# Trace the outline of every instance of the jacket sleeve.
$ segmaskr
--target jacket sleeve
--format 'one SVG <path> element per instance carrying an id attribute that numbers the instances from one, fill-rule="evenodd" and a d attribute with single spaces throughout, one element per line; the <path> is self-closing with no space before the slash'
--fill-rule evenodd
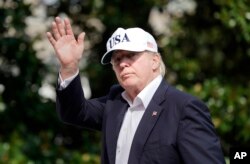
<path id="1" fill-rule="evenodd" d="M 203 102 L 195 99 L 191 99 L 184 105 L 178 130 L 177 140 L 178 144 L 178 148 L 184 163 L 196 164 L 200 163 L 205 164 L 224 164 L 225 162 L 223 154 L 221 148 L 220 142 L 216 134 L 214 126 L 211 120 L 209 111 Z"/>
<path id="2" fill-rule="evenodd" d="M 66 123 L 71 124 L 78 126 L 95 130 L 101 130 L 102 126 L 103 115 L 107 98 L 103 97 L 95 99 L 87 100 L 85 99 L 79 75 L 77 75 L 75 79 L 70 83 L 68 87 L 62 90 L 56 89 L 57 96 L 56 101 L 56 106 L 57 112 L 61 120 Z"/>

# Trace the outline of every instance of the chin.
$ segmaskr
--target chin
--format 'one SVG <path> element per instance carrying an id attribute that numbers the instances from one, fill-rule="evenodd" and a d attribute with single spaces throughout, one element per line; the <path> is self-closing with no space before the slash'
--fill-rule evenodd
<path id="1" fill-rule="evenodd" d="M 132 80 L 126 79 L 128 80 L 123 81 L 120 83 L 123 87 L 125 89 L 132 88 L 136 88 L 138 85 L 138 81 L 133 80 L 131 79 Z"/>

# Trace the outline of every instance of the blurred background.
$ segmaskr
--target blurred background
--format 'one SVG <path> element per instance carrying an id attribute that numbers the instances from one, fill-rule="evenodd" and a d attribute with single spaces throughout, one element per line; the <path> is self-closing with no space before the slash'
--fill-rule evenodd
<path id="1" fill-rule="evenodd" d="M 152 33 L 158 42 L 160 51 L 167 66 L 167 73 L 166 78 L 168 82 L 180 89 L 188 92 L 203 100 L 209 107 L 215 127 L 220 138 L 224 153 L 228 164 L 229 147 L 234 146 L 250 146 L 250 80 L 249 76 L 250 66 L 250 0 L 171 0 L 167 1 L 159 0 L 135 0 L 131 1 L 107 0 L 0 0 L 0 163 L 22 164 L 60 164 L 77 163 L 96 164 L 100 163 L 101 138 L 100 133 L 63 124 L 57 116 L 55 108 L 55 87 L 58 75 L 58 63 L 53 50 L 46 37 L 46 31 L 50 31 L 50 26 L 55 16 L 66 17 L 70 18 L 74 32 L 77 36 L 82 30 L 86 32 L 84 59 L 81 62 L 80 70 L 83 86 L 87 99 L 104 95 L 112 84 L 117 83 L 110 65 L 102 66 L 100 60 L 105 51 L 106 41 L 117 27 L 131 27 L 138 26 Z"/>

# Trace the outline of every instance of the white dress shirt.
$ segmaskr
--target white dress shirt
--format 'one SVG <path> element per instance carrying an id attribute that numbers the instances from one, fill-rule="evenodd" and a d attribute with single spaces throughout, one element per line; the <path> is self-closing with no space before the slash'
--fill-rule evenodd
<path id="1" fill-rule="evenodd" d="M 129 107 L 124 117 L 124 119 L 119 133 L 116 150 L 116 158 L 115 163 L 118 164 L 127 164 L 132 143 L 134 136 L 134 135 L 143 115 L 155 92 L 159 86 L 162 80 L 162 76 L 160 75 L 159 75 L 142 90 L 136 97 L 133 102 L 130 100 L 125 91 L 122 93 L 122 97 L 128 102 L 129 106 Z"/>
<path id="2" fill-rule="evenodd" d="M 60 72 L 59 75 L 58 82 L 59 86 L 59 90 L 62 90 L 66 88 L 77 75 L 78 75 L 79 71 L 78 69 L 77 72 L 72 76 L 64 80 L 62 78 Z"/>

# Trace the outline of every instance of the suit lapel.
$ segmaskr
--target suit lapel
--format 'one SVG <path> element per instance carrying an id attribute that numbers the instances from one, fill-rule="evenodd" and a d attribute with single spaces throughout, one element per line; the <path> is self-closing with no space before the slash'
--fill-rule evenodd
<path id="1" fill-rule="evenodd" d="M 121 97 L 117 99 L 106 109 L 110 109 L 108 114 L 107 115 L 106 133 L 106 141 L 107 151 L 109 159 L 109 163 L 112 164 L 116 163 L 115 162 L 115 160 L 117 141 L 121 125 L 126 111 L 128 107 L 128 105 Z"/>
<path id="2" fill-rule="evenodd" d="M 163 108 L 160 105 L 165 99 L 164 95 L 168 86 L 167 85 L 164 81 L 162 81 L 159 87 L 154 95 L 145 112 L 139 124 L 134 137 L 131 148 L 129 158 L 129 162 L 127 163 L 131 163 L 135 164 L 139 163 L 139 159 L 141 156 L 142 151 L 143 153 L 143 148 L 147 140 L 160 115 Z"/>

